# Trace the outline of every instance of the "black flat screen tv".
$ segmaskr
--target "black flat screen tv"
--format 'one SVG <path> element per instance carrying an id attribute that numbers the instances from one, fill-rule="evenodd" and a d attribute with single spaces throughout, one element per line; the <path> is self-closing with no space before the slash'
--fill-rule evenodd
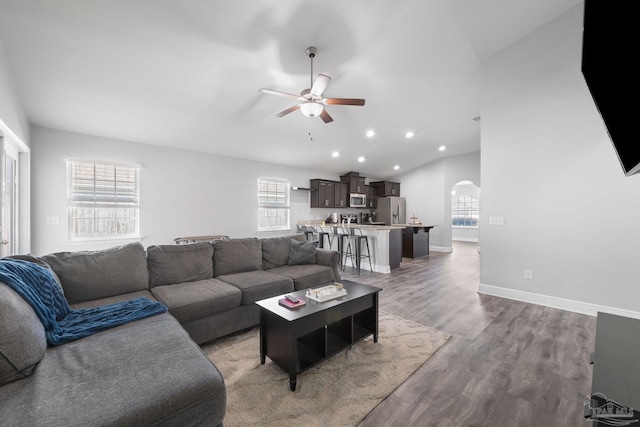
<path id="1" fill-rule="evenodd" d="M 582 72 L 592 96 L 606 127 L 624 172 L 628 176 L 640 172 L 640 147 L 638 123 L 636 115 L 638 108 L 636 103 L 640 101 L 638 97 L 640 73 L 635 63 L 640 49 L 640 31 L 638 10 L 640 5 L 634 0 L 585 0 L 582 61 Z"/>

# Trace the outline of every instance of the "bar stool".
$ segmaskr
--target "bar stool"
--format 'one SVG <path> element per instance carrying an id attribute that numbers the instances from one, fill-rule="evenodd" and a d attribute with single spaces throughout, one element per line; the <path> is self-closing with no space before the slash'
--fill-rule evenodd
<path id="1" fill-rule="evenodd" d="M 344 271 L 345 263 L 345 256 L 350 250 L 350 238 L 352 229 L 342 226 L 333 227 L 334 232 L 334 236 L 337 240 L 338 251 L 340 256 L 340 266 L 342 271 Z M 347 245 L 345 249 L 345 239 Z"/>
<path id="2" fill-rule="evenodd" d="M 372 268 L 370 252 L 368 241 L 368 236 L 362 234 L 362 230 L 358 228 L 353 228 L 351 233 L 349 237 L 349 242 L 346 255 L 350 258 L 352 266 L 354 265 L 353 261 L 354 257 L 356 259 L 355 266 L 357 270 L 357 274 L 359 275 L 361 270 L 361 260 L 364 258 L 368 258 L 369 262 L 370 270 L 372 272 Z M 366 255 L 362 251 L 363 247 L 362 245 L 364 241 L 366 249 Z M 353 246 L 351 243 L 353 240 Z"/>
<path id="3" fill-rule="evenodd" d="M 314 229 L 315 231 L 318 235 L 318 248 L 324 248 L 324 243 L 325 237 L 326 237 L 328 244 L 328 249 L 331 249 L 333 242 L 333 237 L 334 237 L 330 229 L 326 227 L 320 226 L 315 226 Z"/>

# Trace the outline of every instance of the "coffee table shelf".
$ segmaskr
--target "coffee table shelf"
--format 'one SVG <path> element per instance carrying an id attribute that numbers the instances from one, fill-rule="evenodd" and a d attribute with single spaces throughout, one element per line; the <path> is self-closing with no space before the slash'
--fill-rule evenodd
<path id="1" fill-rule="evenodd" d="M 350 346 L 372 335 L 377 343 L 378 335 L 378 293 L 380 288 L 349 281 L 342 281 L 348 295 L 330 301 L 320 302 L 307 299 L 307 304 L 292 311 L 279 305 L 277 301 L 281 296 L 265 299 L 256 303 L 260 308 L 260 347 L 261 363 L 264 364 L 267 356 L 289 374 L 291 391 L 295 391 L 297 374 L 340 352 Z M 291 293 L 299 299 L 305 298 L 305 290 Z"/>

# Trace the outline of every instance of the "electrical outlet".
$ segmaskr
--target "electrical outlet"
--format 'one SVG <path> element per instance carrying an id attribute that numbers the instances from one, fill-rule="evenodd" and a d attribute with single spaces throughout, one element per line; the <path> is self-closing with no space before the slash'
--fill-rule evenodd
<path id="1" fill-rule="evenodd" d="M 524 278 L 527 280 L 533 280 L 533 270 L 529 269 L 525 269 L 524 272 Z"/>
<path id="2" fill-rule="evenodd" d="M 503 226 L 504 224 L 504 217 L 502 216 L 492 216 L 490 217 L 489 218 L 489 223 L 490 225 L 499 226 Z"/>
<path id="3" fill-rule="evenodd" d="M 46 224 L 49 225 L 59 225 L 59 217 L 47 217 L 46 220 Z"/>

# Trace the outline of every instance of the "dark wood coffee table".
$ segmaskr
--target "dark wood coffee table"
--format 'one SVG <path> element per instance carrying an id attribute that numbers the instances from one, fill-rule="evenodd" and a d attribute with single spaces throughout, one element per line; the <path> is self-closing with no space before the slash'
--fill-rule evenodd
<path id="1" fill-rule="evenodd" d="M 305 296 L 306 289 L 289 293 L 300 299 L 305 299 L 307 305 L 294 309 L 289 309 L 279 305 L 278 301 L 283 295 L 255 302 L 260 308 L 260 362 L 264 364 L 267 356 L 275 363 L 289 374 L 290 386 L 291 391 L 295 391 L 297 374 L 340 352 L 346 348 L 372 335 L 376 343 L 378 339 L 378 298 L 379 288 L 346 280 L 341 280 L 348 295 L 320 303 Z"/>

